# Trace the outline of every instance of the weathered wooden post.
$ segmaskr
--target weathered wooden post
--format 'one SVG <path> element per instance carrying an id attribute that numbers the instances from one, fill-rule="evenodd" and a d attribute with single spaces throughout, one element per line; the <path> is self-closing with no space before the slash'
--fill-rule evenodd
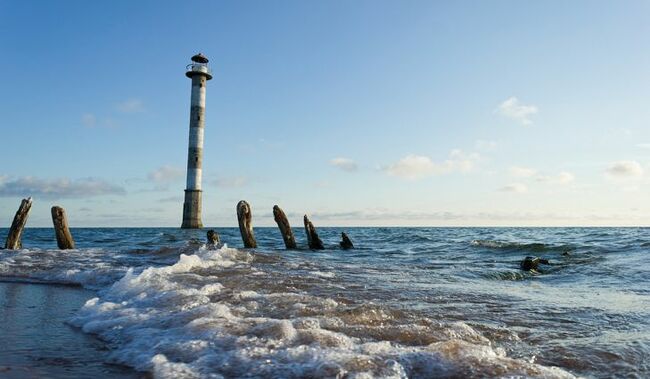
<path id="1" fill-rule="evenodd" d="M 75 249 L 75 243 L 69 229 L 66 215 L 65 211 L 62 207 L 58 206 L 54 206 L 51 208 L 51 212 L 56 238 L 59 249 Z"/>
<path id="2" fill-rule="evenodd" d="M 32 198 L 28 197 L 27 199 L 23 199 L 19 208 L 16 213 L 9 231 L 6 239 L 5 248 L 14 250 L 22 248 L 21 236 L 26 223 L 28 218 L 29 212 L 31 208 L 32 202 Z"/>
<path id="3" fill-rule="evenodd" d="M 218 245 L 220 242 L 220 238 L 218 234 L 213 230 L 208 230 L 207 233 L 207 237 L 208 245 Z"/>
<path id="4" fill-rule="evenodd" d="M 342 241 L 341 239 L 340 245 L 342 249 L 350 249 L 354 248 L 352 241 L 349 238 L 345 232 L 342 232 L 341 235 Z"/>
<path id="5" fill-rule="evenodd" d="M 307 235 L 308 243 L 310 249 L 324 249 L 323 242 L 319 237 L 317 233 L 316 229 L 312 223 L 309 219 L 307 215 L 304 215 L 304 223 L 305 231 Z"/>
<path id="6" fill-rule="evenodd" d="M 237 205 L 237 213 L 240 231 L 245 248 L 256 248 L 257 246 L 253 231 L 252 222 L 252 214 L 250 206 L 246 201 L 242 200 Z"/>
<path id="7" fill-rule="evenodd" d="M 296 249 L 297 247 L 295 239 L 293 233 L 286 215 L 282 209 L 278 205 L 274 205 L 273 210 L 274 218 L 281 232 L 285 245 L 286 249 Z"/>

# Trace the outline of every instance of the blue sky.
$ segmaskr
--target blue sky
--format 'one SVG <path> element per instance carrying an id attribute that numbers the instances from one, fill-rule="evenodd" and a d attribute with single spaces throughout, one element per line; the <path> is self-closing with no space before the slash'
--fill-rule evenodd
<path id="1" fill-rule="evenodd" d="M 22 196 L 35 197 L 29 226 L 50 226 L 49 208 L 56 203 L 67 208 L 71 226 L 179 226 L 181 218 L 188 134 L 190 82 L 183 74 L 190 57 L 199 50 L 208 56 L 215 78 L 208 83 L 204 156 L 204 223 L 208 226 L 236 226 L 235 203 L 244 198 L 252 204 L 255 225 L 273 225 L 271 206 L 279 204 L 299 227 L 302 214 L 309 213 L 316 225 L 650 225 L 650 4 L 646 1 L 443 2 L 425 1 L 194 1 L 190 2 L 130 1 L 0 1 L 0 105 L 2 146 L 0 156 L 0 216 L 8 226 Z"/>

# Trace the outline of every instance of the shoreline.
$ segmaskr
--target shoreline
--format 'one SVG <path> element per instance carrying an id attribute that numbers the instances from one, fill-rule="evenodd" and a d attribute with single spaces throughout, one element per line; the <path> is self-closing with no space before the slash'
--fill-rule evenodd
<path id="1" fill-rule="evenodd" d="M 75 285 L 44 283 L 38 283 L 0 279 L 0 340 L 4 347 L 0 352 L 0 375 L 4 378 L 75 378 L 104 377 L 134 379 L 148 377 L 147 373 L 140 373 L 128 367 L 106 363 L 107 356 L 111 352 L 104 342 L 66 323 L 83 305 L 87 300 L 95 296 L 95 292 Z"/>

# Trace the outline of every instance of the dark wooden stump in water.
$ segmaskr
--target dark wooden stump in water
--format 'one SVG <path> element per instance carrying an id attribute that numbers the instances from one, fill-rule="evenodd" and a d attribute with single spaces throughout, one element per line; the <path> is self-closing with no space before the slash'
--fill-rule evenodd
<path id="1" fill-rule="evenodd" d="M 5 248 L 14 250 L 22 248 L 22 243 L 21 239 L 23 230 L 27 221 L 29 213 L 32 203 L 32 198 L 28 197 L 27 199 L 23 199 L 19 208 L 16 213 L 9 231 L 6 239 Z"/>
<path id="2" fill-rule="evenodd" d="M 208 230 L 207 233 L 207 241 L 208 245 L 218 245 L 220 242 L 220 238 L 218 234 L 213 230 Z"/>
<path id="3" fill-rule="evenodd" d="M 54 206 L 51 208 L 51 212 L 57 243 L 59 249 L 75 249 L 75 243 L 69 229 L 65 210 L 59 206 Z"/>
<path id="4" fill-rule="evenodd" d="M 349 238 L 345 232 L 342 232 L 341 235 L 342 241 L 341 239 L 340 245 L 342 249 L 350 249 L 354 248 L 352 241 Z"/>
<path id="5" fill-rule="evenodd" d="M 543 264 L 550 264 L 550 263 L 547 259 L 543 259 L 538 257 L 534 257 L 528 256 L 520 263 L 520 268 L 525 271 L 537 271 L 540 263 Z"/>
<path id="6" fill-rule="evenodd" d="M 319 237 L 317 233 L 316 229 L 312 223 L 309 219 L 307 215 L 304 215 L 304 223 L 305 231 L 307 235 L 308 243 L 310 249 L 315 249 L 319 250 L 324 249 L 323 242 Z"/>
<path id="7" fill-rule="evenodd" d="M 294 235 L 286 215 L 282 209 L 278 205 L 274 205 L 273 210 L 274 218 L 281 232 L 285 245 L 286 249 L 296 249 L 297 247 Z"/>
<path id="8" fill-rule="evenodd" d="M 250 206 L 246 201 L 242 200 L 237 205 L 237 213 L 240 231 L 245 248 L 256 248 L 257 246 L 253 231 L 252 222 L 252 214 Z"/>

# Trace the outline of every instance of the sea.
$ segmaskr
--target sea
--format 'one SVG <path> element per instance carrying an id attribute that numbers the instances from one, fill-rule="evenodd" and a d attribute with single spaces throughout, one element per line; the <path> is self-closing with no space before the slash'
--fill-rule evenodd
<path id="1" fill-rule="evenodd" d="M 106 377 L 208 378 L 649 378 L 650 368 L 650 228 L 397 228 L 393 227 L 318 228 L 326 249 L 308 250 L 304 230 L 295 228 L 299 249 L 286 251 L 278 228 L 254 228 L 259 248 L 244 250 L 238 228 L 215 228 L 224 246 L 207 246 L 206 231 L 171 228 L 72 228 L 77 249 L 58 251 L 52 228 L 26 228 L 22 250 L 0 250 L 0 283 L 13 289 L 0 291 L 0 375 L 20 377 L 11 363 L 24 356 L 33 356 L 33 365 L 39 365 L 39 346 L 44 344 L 56 351 L 80 351 L 64 361 L 48 361 L 51 366 L 79 363 L 81 370 L 71 369 L 60 377 L 84 377 L 84 358 L 107 367 Z M 67 310 L 55 327 L 80 336 L 85 342 L 28 332 L 63 309 Z M 519 263 L 528 256 L 549 260 L 535 271 L 522 271 Z M 20 286 L 30 286 L 43 298 L 26 295 L 22 305 L 12 299 Z M 338 245 L 343 230 L 353 241 L 355 249 L 343 250 Z M 30 363 L 21 362 L 22 369 L 29 369 Z M 0 229 L 2 240 L 8 230 Z"/>

